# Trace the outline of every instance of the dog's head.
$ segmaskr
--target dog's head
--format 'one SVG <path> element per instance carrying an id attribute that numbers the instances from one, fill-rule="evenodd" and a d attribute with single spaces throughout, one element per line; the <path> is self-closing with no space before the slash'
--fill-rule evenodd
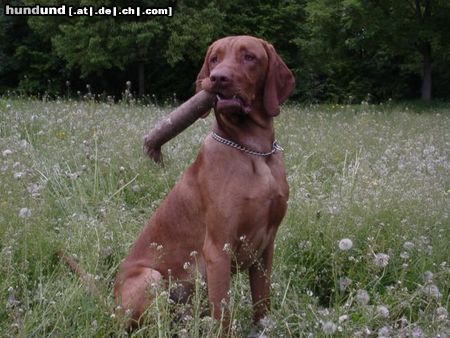
<path id="1" fill-rule="evenodd" d="M 292 73 L 274 49 L 272 45 L 261 39 L 249 36 L 231 36 L 216 41 L 209 47 L 202 67 L 198 75 L 196 83 L 196 91 L 203 89 L 217 94 L 217 100 L 215 104 L 216 111 L 222 114 L 247 114 L 254 110 L 263 110 L 271 117 L 278 115 L 280 104 L 284 102 L 293 91 L 295 84 L 295 80 Z"/>

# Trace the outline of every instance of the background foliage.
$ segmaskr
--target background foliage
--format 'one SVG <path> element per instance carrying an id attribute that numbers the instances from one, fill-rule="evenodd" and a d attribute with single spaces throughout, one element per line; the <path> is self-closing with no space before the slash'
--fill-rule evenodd
<path id="1" fill-rule="evenodd" d="M 296 74 L 298 84 L 294 98 L 306 101 L 359 102 L 363 100 L 381 101 L 389 99 L 435 98 L 450 99 L 450 67 L 450 40 L 446 34 L 450 29 L 450 3 L 446 0 L 285 0 L 281 1 L 251 0 L 214 1 L 188 0 L 175 2 L 152 0 L 114 1 L 108 0 L 96 1 L 72 0 L 68 5 L 121 6 L 159 7 L 173 5 L 174 17 L 137 18 L 133 17 L 43 17 L 5 16 L 1 7 L 0 29 L 0 94 L 10 89 L 24 94 L 73 95 L 83 95 L 87 92 L 86 84 L 90 84 L 90 90 L 119 98 L 128 80 L 132 82 L 132 91 L 137 95 L 149 94 L 159 98 L 177 97 L 186 98 L 192 94 L 194 81 L 208 45 L 214 40 L 226 35 L 247 34 L 259 36 L 273 43 L 276 48 Z M 25 0 L 7 1 L 11 5 L 33 5 L 35 1 Z M 423 92 L 425 74 L 429 74 L 430 95 Z M 40 5 L 61 4 L 58 0 L 42 0 Z"/>

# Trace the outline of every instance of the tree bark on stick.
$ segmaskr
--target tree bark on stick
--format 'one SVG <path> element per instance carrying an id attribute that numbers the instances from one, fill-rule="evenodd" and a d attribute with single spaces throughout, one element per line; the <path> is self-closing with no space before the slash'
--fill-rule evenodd
<path id="1" fill-rule="evenodd" d="M 212 107 L 215 99 L 215 94 L 202 90 L 188 100 L 173 111 L 165 118 L 157 123 L 155 127 L 144 137 L 144 152 L 153 160 L 157 163 L 161 163 L 162 159 L 161 149 L 162 145 L 169 141 L 195 122 L 199 118 L 209 111 Z"/>

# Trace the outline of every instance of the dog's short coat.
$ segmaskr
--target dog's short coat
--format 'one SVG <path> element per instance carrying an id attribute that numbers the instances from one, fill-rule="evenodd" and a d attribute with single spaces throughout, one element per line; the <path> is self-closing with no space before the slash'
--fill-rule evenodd
<path id="1" fill-rule="evenodd" d="M 207 282 L 208 296 L 213 316 L 228 325 L 227 303 L 229 296 L 231 273 L 237 268 L 248 269 L 253 303 L 255 323 L 265 315 L 269 307 L 269 293 L 275 233 L 286 212 L 289 192 L 281 152 L 277 148 L 272 155 L 260 156 L 246 152 L 219 142 L 210 134 L 206 138 L 194 163 L 189 167 L 145 226 L 120 267 L 115 283 L 115 298 L 117 303 L 131 312 L 132 321 L 129 325 L 136 325 L 151 301 L 148 290 L 150 283 L 161 283 L 169 277 L 183 286 L 171 295 L 179 301 L 187 301 L 193 287 L 194 267 Z M 263 40 L 248 36 L 232 36 L 215 41 L 209 48 L 196 82 L 197 91 L 203 89 L 218 94 L 214 109 L 216 118 L 212 130 L 216 135 L 256 152 L 271 153 L 275 144 L 273 118 L 279 114 L 279 106 L 291 93 L 294 87 L 294 77 L 271 45 Z"/>

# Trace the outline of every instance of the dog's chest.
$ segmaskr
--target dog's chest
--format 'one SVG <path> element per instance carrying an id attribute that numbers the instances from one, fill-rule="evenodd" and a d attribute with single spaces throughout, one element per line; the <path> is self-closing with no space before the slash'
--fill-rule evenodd
<path id="1" fill-rule="evenodd" d="M 252 164 L 253 171 L 251 175 L 248 179 L 251 182 L 251 186 L 248 191 L 248 197 L 256 200 L 261 203 L 261 207 L 265 209 L 275 217 L 271 222 L 276 222 L 276 216 L 278 210 L 283 211 L 283 215 L 286 208 L 286 203 L 288 198 L 289 190 L 285 176 L 283 163 L 279 160 L 275 161 L 274 160 L 270 161 L 255 160 Z"/>
<path id="2" fill-rule="evenodd" d="M 239 226 L 235 246 L 238 260 L 241 267 L 246 267 L 250 265 L 274 239 L 277 229 L 283 218 L 287 208 L 287 203 L 289 191 L 284 172 L 283 164 L 278 162 L 272 163 L 272 166 L 262 161 L 254 165 L 252 176 L 247 177 L 246 189 L 241 190 L 241 203 L 239 212 L 246 217 L 242 217 Z"/>
<path id="3" fill-rule="evenodd" d="M 244 217 L 240 217 L 242 220 L 243 231 L 251 232 L 261 228 L 265 228 L 273 226 L 277 227 L 281 221 L 286 211 L 289 190 L 285 175 L 284 168 L 281 158 L 267 161 L 259 158 L 254 159 L 251 164 L 251 170 L 247 168 L 242 171 L 239 179 L 236 175 L 231 181 L 235 181 L 230 185 L 234 191 L 230 193 L 236 197 L 236 211 L 240 212 Z"/>

